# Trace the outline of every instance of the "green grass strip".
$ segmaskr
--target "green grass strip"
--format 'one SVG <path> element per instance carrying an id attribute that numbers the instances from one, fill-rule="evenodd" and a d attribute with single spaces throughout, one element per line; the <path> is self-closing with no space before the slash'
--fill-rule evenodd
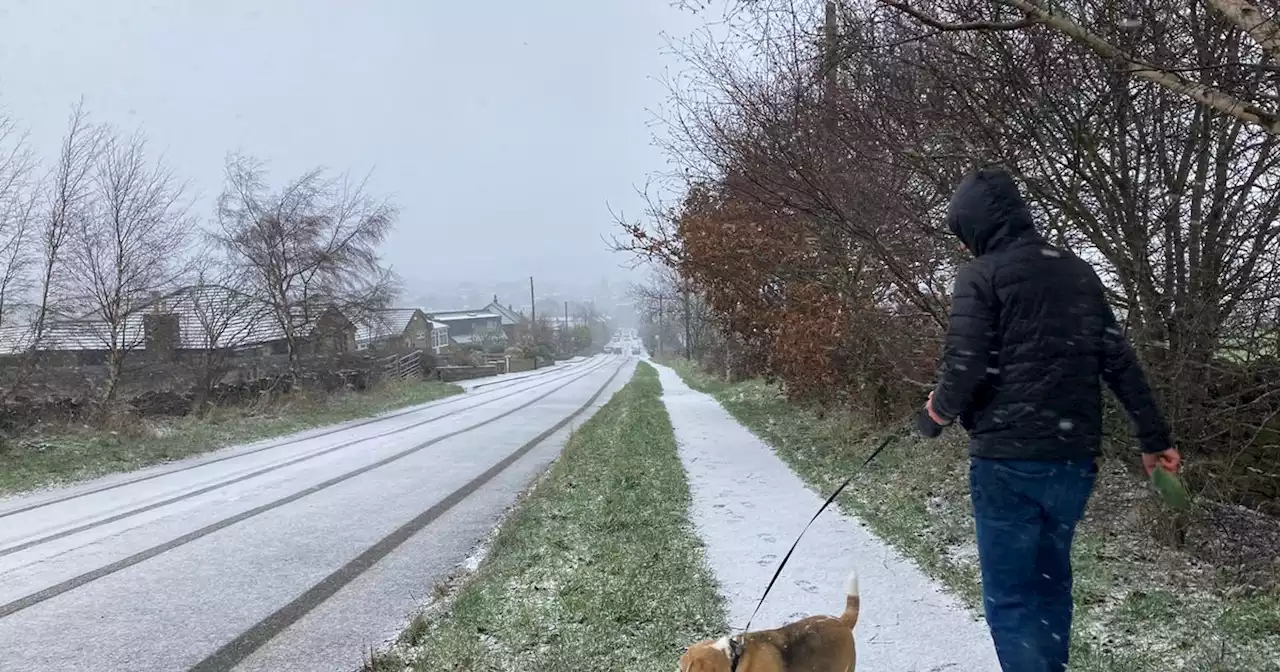
<path id="1" fill-rule="evenodd" d="M 693 641 L 726 630 L 723 604 L 704 559 L 703 547 L 687 517 L 690 494 L 655 369 L 641 362 L 633 379 L 573 435 L 552 470 L 500 529 L 485 561 L 439 618 L 417 620 L 403 636 L 411 646 L 400 654 L 384 654 L 369 667 L 379 670 L 403 670 L 406 658 L 415 670 L 525 670 L 578 672 L 582 670 L 645 671 L 674 669 L 682 649 Z"/>

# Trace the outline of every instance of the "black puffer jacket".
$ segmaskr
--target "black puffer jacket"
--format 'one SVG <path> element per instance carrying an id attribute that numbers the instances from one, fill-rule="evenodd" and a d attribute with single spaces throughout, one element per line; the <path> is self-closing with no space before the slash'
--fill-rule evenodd
<path id="1" fill-rule="evenodd" d="M 957 418 L 970 434 L 970 454 L 979 457 L 1019 459 L 1069 459 L 1098 453 L 1101 437 L 1101 383 L 1104 379 L 1131 415 L 1143 451 L 1156 452 L 1172 447 L 1168 427 L 1156 404 L 1143 371 L 1104 298 L 1103 285 L 1090 265 L 1071 253 L 1052 246 L 1034 230 L 1030 213 L 1012 177 L 1001 169 L 985 169 L 966 176 L 954 194 L 946 217 L 950 228 L 976 257 L 958 272 L 939 383 L 934 395 L 934 410 L 946 420 Z"/>

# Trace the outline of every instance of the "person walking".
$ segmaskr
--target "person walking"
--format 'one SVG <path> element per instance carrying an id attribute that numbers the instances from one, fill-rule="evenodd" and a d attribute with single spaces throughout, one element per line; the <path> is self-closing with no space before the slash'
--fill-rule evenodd
<path id="1" fill-rule="evenodd" d="M 1052 245 L 1035 230 L 1029 210 L 1012 176 L 1002 168 L 986 167 L 967 174 L 955 190 L 946 215 L 947 225 L 974 257 L 958 271 L 938 383 L 919 414 L 919 432 L 932 438 L 957 419 L 969 435 L 970 493 L 975 520 L 985 616 L 1004 672 L 1062 672 L 1067 667 L 1073 610 L 1070 550 L 1077 523 L 1081 520 L 1096 479 L 1102 434 L 1102 380 L 1116 394 L 1133 423 L 1147 473 L 1158 467 L 1177 472 L 1181 459 L 1140 365 L 1105 298 L 1103 284 L 1090 264 L 1068 251 Z"/>

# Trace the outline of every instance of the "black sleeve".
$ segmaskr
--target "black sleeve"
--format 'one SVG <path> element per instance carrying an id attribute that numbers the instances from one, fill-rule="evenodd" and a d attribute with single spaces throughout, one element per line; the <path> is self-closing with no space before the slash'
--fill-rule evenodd
<path id="1" fill-rule="evenodd" d="M 1170 430 L 1157 404 L 1144 372 L 1126 337 L 1118 324 L 1110 307 L 1104 305 L 1104 323 L 1102 357 L 1102 377 L 1126 410 L 1134 426 L 1134 430 L 1143 452 L 1154 453 L 1173 447 Z"/>
<path id="2" fill-rule="evenodd" d="M 971 263 L 961 269 L 956 279 L 938 386 L 935 390 L 933 400 L 934 411 L 949 422 L 968 410 L 973 403 L 976 391 L 988 374 L 992 351 L 997 341 L 997 321 L 998 309 L 990 283 L 977 265 Z"/>

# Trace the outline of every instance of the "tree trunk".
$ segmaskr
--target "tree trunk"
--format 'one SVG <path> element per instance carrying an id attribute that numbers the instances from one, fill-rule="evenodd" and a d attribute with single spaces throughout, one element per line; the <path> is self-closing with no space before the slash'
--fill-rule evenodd
<path id="1" fill-rule="evenodd" d="M 201 379 L 193 407 L 199 413 L 203 413 L 213 394 L 215 386 L 222 376 L 221 356 L 211 349 L 206 351 L 202 356 Z"/>
<path id="2" fill-rule="evenodd" d="M 683 315 L 685 338 L 685 358 L 691 361 L 694 360 L 692 333 L 691 328 L 691 304 L 688 287 L 686 286 L 683 291 Z"/>
<path id="3" fill-rule="evenodd" d="M 108 375 L 99 404 L 99 412 L 103 422 L 110 418 L 113 404 L 118 395 L 119 382 L 121 375 L 124 353 L 118 350 L 109 351 L 107 365 Z"/>

